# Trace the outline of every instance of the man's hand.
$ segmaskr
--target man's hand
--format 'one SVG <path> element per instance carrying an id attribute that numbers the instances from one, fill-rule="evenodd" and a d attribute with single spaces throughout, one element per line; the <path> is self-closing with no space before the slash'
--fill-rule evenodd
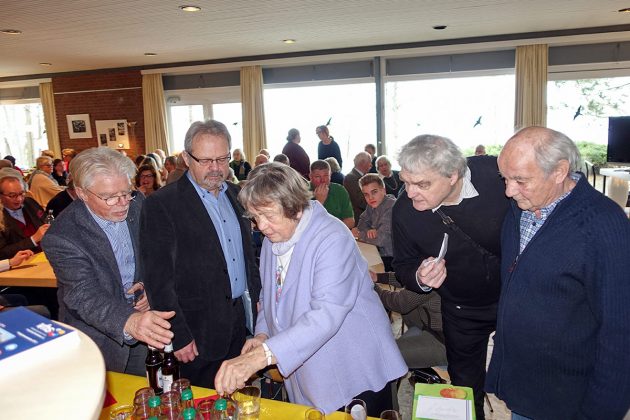
<path id="1" fill-rule="evenodd" d="M 367 231 L 367 238 L 372 239 L 376 239 L 377 237 L 377 230 L 375 229 L 371 229 Z"/>
<path id="2" fill-rule="evenodd" d="M 14 267 L 18 266 L 33 255 L 33 251 L 29 250 L 21 250 L 16 253 L 13 258 L 9 259 L 9 264 L 11 268 Z"/>
<path id="3" fill-rule="evenodd" d="M 38 229 L 31 237 L 31 239 L 35 242 L 39 244 L 45 233 L 46 233 L 50 226 L 50 224 L 42 224 Z"/>
<path id="4" fill-rule="evenodd" d="M 161 311 L 148 311 L 146 312 L 135 312 L 130 316 L 125 324 L 124 331 L 126 332 L 137 340 L 144 342 L 153 347 L 161 349 L 167 344 L 170 343 L 174 335 L 170 330 L 171 324 L 166 320 L 171 318 L 175 315 L 174 311 L 165 312 Z"/>
<path id="5" fill-rule="evenodd" d="M 182 348 L 174 352 L 177 359 L 181 362 L 186 363 L 191 362 L 199 355 L 194 338 L 189 344 Z"/>
<path id="6" fill-rule="evenodd" d="M 257 347 L 262 346 L 263 341 L 264 342 L 269 338 L 264 334 L 259 334 L 254 337 L 246 341 L 241 351 L 241 354 L 244 354 Z"/>
<path id="7" fill-rule="evenodd" d="M 417 270 L 416 275 L 417 280 L 423 285 L 435 288 L 439 288 L 446 278 L 447 272 L 445 265 L 445 260 L 443 259 L 437 263 L 431 262 L 435 259 L 431 257 L 424 260 L 423 261 Z"/>
<path id="8" fill-rule="evenodd" d="M 128 295 L 135 295 L 135 291 L 143 291 L 140 298 L 134 305 L 134 309 L 140 312 L 145 312 L 151 309 L 150 308 L 147 296 L 144 292 L 144 286 L 142 282 L 139 282 L 132 285 L 125 293 Z"/>
<path id="9" fill-rule="evenodd" d="M 329 190 L 329 185 L 327 184 L 321 184 L 315 188 L 314 191 L 314 196 L 318 202 L 319 201 L 323 206 L 328 196 Z"/>

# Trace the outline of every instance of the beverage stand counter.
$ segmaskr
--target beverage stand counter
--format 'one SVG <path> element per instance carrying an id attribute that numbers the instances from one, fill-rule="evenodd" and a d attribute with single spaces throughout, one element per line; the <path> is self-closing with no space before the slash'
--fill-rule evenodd
<path id="1" fill-rule="evenodd" d="M 105 404 L 100 417 L 101 420 L 109 420 L 110 410 L 118 406 L 132 404 L 135 391 L 148 385 L 145 377 L 124 374 L 108 371 L 106 375 L 107 393 Z M 260 420 L 300 420 L 304 419 L 306 410 L 310 408 L 305 406 L 261 398 Z M 197 400 L 216 395 L 214 390 L 192 386 L 194 399 Z M 326 416 L 326 420 L 345 420 L 346 418 L 344 413 L 337 412 Z"/>

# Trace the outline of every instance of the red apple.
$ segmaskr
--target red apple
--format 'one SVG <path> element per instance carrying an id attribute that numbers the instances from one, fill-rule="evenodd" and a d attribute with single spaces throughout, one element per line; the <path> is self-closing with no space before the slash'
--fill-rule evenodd
<path id="1" fill-rule="evenodd" d="M 466 391 L 462 389 L 456 388 L 451 388 L 445 388 L 440 391 L 440 395 L 443 397 L 448 398 L 462 399 L 466 399 Z"/>

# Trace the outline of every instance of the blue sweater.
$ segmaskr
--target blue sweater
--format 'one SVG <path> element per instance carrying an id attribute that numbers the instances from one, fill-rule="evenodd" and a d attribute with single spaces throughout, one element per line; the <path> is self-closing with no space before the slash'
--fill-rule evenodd
<path id="1" fill-rule="evenodd" d="M 493 356 L 487 374 L 486 389 L 505 401 L 508 407 L 519 414 L 536 419 L 572 419 L 577 418 L 622 419 L 630 405 L 630 223 L 618 206 L 598 192 L 581 176 L 571 193 L 560 202 L 548 219 L 519 256 L 519 224 L 521 212 L 513 202 L 504 222 L 502 232 L 502 283 Z"/>

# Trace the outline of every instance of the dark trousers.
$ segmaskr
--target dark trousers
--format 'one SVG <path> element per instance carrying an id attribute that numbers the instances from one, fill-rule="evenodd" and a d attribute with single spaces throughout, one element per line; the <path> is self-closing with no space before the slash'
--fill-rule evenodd
<path id="1" fill-rule="evenodd" d="M 362 400 L 366 403 L 367 411 L 367 415 L 370 417 L 380 417 L 382 411 L 393 409 L 392 392 L 392 383 L 397 381 L 393 381 L 387 383 L 382 390 L 376 392 L 368 390 L 363 392 L 352 399 L 358 399 Z M 345 412 L 345 407 L 341 407 L 336 411 Z"/>
<path id="2" fill-rule="evenodd" d="M 58 309 L 59 307 L 57 297 L 57 288 L 33 287 L 11 287 L 7 289 L 6 293 L 17 294 L 23 295 L 27 300 L 29 305 L 42 305 L 47 307 L 50 313 L 50 318 L 54 320 L 58 320 Z"/>
<path id="3" fill-rule="evenodd" d="M 228 360 L 233 358 L 239 356 L 245 341 L 246 333 L 245 316 L 242 299 L 238 298 L 233 302 L 232 309 L 233 310 L 232 317 L 234 323 L 231 337 L 226 337 L 230 342 L 227 354 L 222 358 L 218 360 L 210 360 L 204 356 L 202 349 L 198 349 L 200 353 L 192 362 L 180 364 L 180 373 L 181 377 L 189 379 L 192 385 L 215 389 L 214 382 L 215 376 L 224 360 Z"/>
<path id="4" fill-rule="evenodd" d="M 474 394 L 476 416 L 477 420 L 484 420 L 484 387 L 486 370 L 487 347 L 490 334 L 495 330 L 496 322 L 497 304 L 481 307 L 457 306 L 443 300 L 442 305 L 443 326 L 448 364 L 448 371 L 452 385 L 472 387 Z"/>

